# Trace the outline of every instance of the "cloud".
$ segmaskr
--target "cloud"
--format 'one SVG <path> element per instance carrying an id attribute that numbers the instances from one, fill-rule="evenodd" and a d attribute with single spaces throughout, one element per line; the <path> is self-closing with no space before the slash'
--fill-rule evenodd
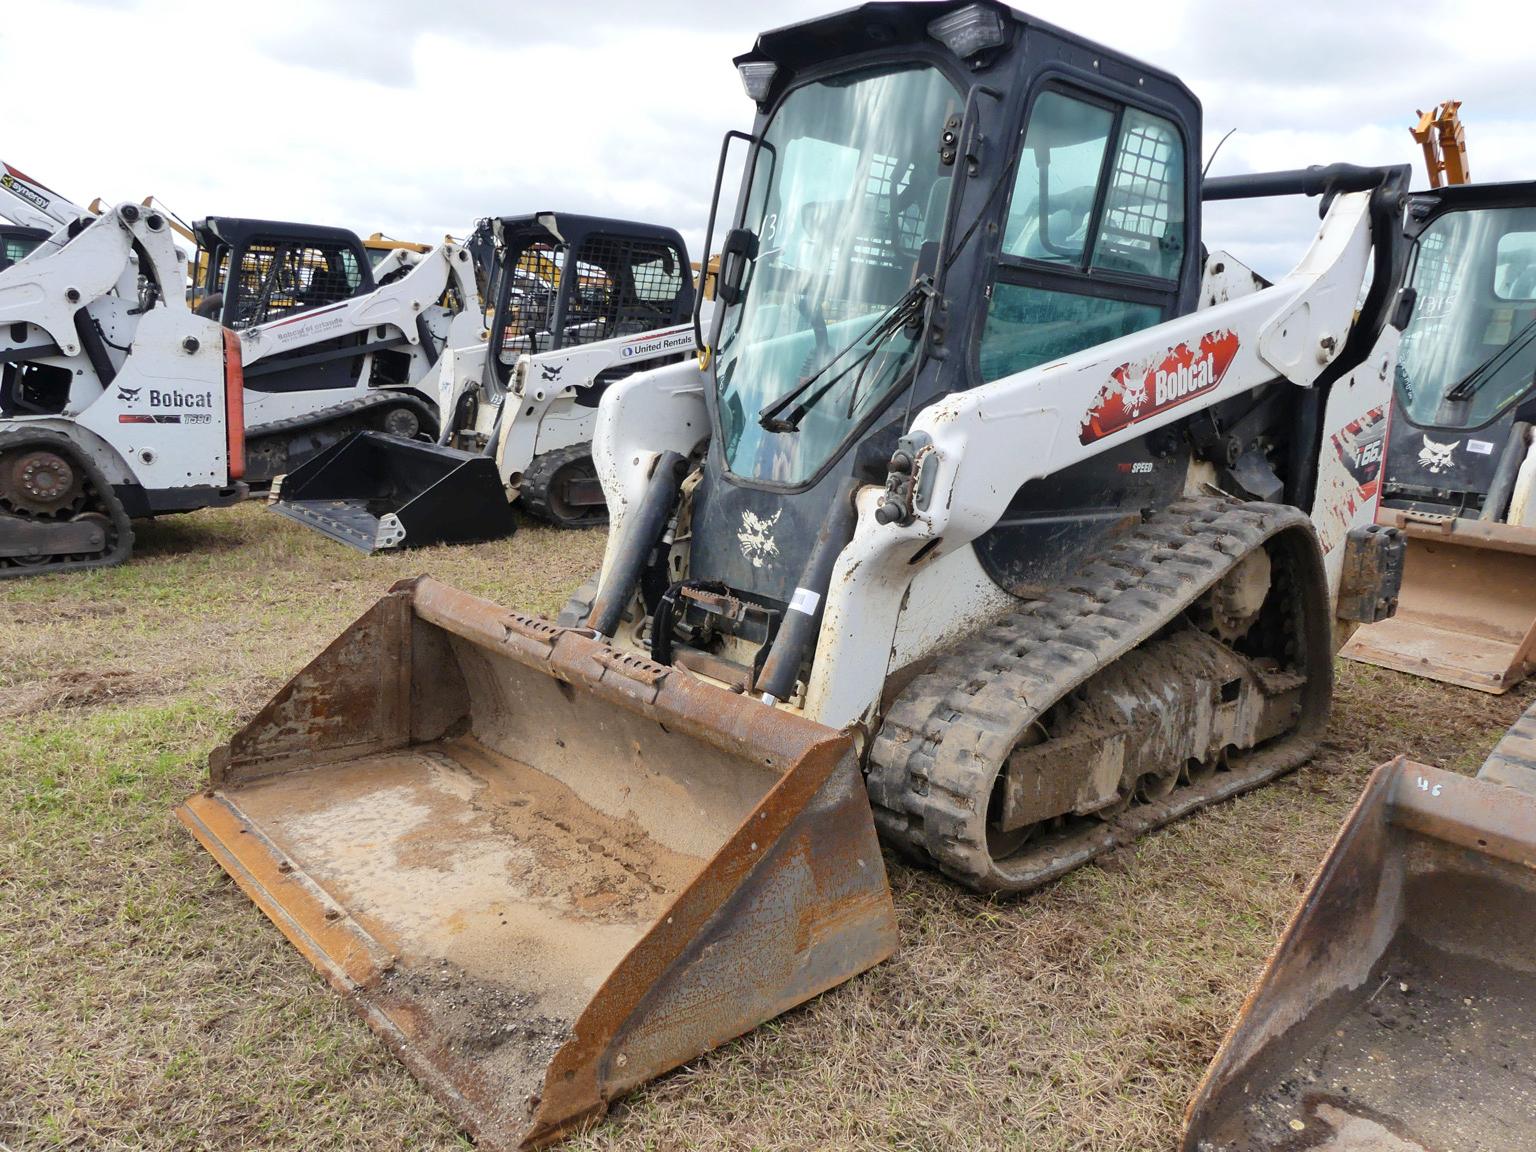
<path id="1" fill-rule="evenodd" d="M 730 63 L 761 31 L 829 11 L 845 0 L 767 0 L 751 5 L 661 0 L 642 6 L 615 0 L 566 0 L 561 5 L 495 0 L 270 0 L 258 9 L 190 0 L 52 0 L 32 11 L 27 36 L 0 38 L 0 67 L 12 92 L 47 92 L 48 100 L 19 101 L 8 115 L 4 157 L 79 202 L 157 195 L 185 217 L 218 214 L 315 221 L 421 239 L 466 231 L 479 216 L 557 209 L 657 220 L 701 244 L 722 132 L 750 126 L 753 114 Z M 1422 0 L 1292 0 L 1281 6 L 1210 1 L 1030 0 L 1032 14 L 1179 74 L 1204 104 L 1207 154 L 1225 130 L 1236 127 L 1212 172 L 1239 172 L 1332 162 L 1412 163 L 1421 187 L 1418 152 L 1406 131 L 1416 109 L 1453 96 L 1464 100 L 1474 176 L 1486 180 L 1536 175 L 1536 108 L 1526 99 L 1529 45 L 1536 41 L 1536 5 L 1429 6 Z M 1210 208 L 1205 238 L 1270 275 L 1280 275 L 1303 250 L 1315 227 L 1316 203 L 1268 201 Z M 112 123 L 101 114 L 132 95 L 132 124 Z M 38 52 L 47 43 L 68 43 L 67 54 Z M 60 124 L 93 126 L 87 139 Z"/>

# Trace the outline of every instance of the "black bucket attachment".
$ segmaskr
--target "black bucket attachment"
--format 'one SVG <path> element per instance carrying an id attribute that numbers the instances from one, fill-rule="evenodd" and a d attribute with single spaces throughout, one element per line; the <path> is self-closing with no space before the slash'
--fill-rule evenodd
<path id="1" fill-rule="evenodd" d="M 362 431 L 328 448 L 278 480 L 268 497 L 271 509 L 363 552 L 500 539 L 513 533 L 517 524 L 493 458 L 374 431 Z"/>

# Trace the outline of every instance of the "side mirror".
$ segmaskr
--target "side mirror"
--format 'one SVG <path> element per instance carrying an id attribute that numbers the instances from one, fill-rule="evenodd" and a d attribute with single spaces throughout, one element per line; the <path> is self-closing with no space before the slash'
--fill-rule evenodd
<path id="1" fill-rule="evenodd" d="M 721 249 L 716 294 L 718 299 L 727 306 L 737 304 L 742 297 L 741 286 L 748 262 L 757 258 L 759 247 L 758 237 L 748 228 L 734 228 L 725 235 Z"/>

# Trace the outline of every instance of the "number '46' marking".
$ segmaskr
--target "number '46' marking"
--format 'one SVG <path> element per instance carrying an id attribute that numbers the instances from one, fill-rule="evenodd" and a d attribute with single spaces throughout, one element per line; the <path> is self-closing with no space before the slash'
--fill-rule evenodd
<path id="1" fill-rule="evenodd" d="M 1428 791 L 1432 797 L 1436 797 L 1440 796 L 1444 786 L 1440 784 L 1432 784 L 1425 778 L 1420 776 L 1416 778 L 1416 785 L 1419 791 Z"/>

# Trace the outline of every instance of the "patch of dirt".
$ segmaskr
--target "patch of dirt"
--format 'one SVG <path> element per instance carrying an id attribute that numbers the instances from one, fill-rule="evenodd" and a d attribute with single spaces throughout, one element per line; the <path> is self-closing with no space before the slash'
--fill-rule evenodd
<path id="1" fill-rule="evenodd" d="M 476 978 L 445 959 L 424 968 L 395 968 L 383 976 L 375 989 L 362 993 L 391 1012 L 403 1012 L 423 1024 L 408 1042 L 428 1061 L 452 1077 L 455 1086 L 473 1105 L 475 1116 L 465 1116 L 486 1136 L 514 1138 L 528 1125 L 539 1102 L 548 1066 L 570 1037 L 572 1021 L 541 1014 L 531 995 Z"/>
<path id="2" fill-rule="evenodd" d="M 35 625 L 46 626 L 63 621 L 91 620 L 122 616 L 128 613 L 128 606 L 120 603 L 105 602 L 73 603 L 66 601 L 52 601 L 44 603 L 22 601 L 5 606 L 4 613 L 15 625 L 26 627 Z"/>
<path id="3" fill-rule="evenodd" d="M 10 691 L 0 702 L 0 719 L 7 719 L 42 711 L 104 707 L 165 693 L 173 689 L 173 685 L 160 677 L 121 670 L 74 670 L 56 674 L 45 681 L 24 684 Z"/>
<path id="4" fill-rule="evenodd" d="M 1405 931 L 1362 988 L 1328 1000 L 1294 1033 L 1304 1039 L 1283 1038 L 1257 1071 L 1243 1074 L 1245 1085 L 1256 1088 L 1249 1104 L 1226 1118 L 1200 1146 L 1212 1152 L 1300 1152 L 1317 1149 L 1357 1149 L 1361 1152 L 1418 1152 L 1453 1148 L 1460 1152 L 1536 1152 L 1536 1132 L 1529 1122 L 1536 1110 L 1531 1064 L 1536 1044 L 1536 976 L 1432 948 Z"/>

